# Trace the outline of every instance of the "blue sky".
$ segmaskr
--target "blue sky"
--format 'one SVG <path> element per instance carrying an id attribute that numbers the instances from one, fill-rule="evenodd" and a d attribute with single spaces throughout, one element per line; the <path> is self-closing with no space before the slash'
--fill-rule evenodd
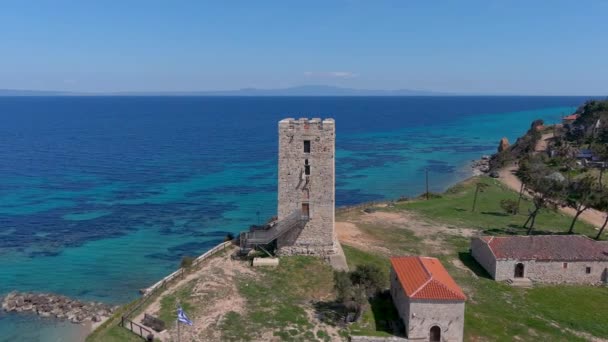
<path id="1" fill-rule="evenodd" d="M 418 89 L 465 93 L 507 94 L 608 95 L 608 1 L 365 1 L 361 0 L 323 1 L 47 1 L 3 1 L 0 7 L 0 88 L 87 91 L 173 91 L 235 89 L 247 87 L 276 88 L 309 84 L 320 84 L 372 89 Z"/>

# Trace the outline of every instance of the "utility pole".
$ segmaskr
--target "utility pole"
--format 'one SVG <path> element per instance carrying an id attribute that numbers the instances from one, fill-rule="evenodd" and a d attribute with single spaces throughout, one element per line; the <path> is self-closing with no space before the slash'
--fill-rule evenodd
<path id="1" fill-rule="evenodd" d="M 429 200 L 429 185 L 428 172 L 428 168 L 426 168 L 425 171 L 426 187 L 426 200 Z"/>

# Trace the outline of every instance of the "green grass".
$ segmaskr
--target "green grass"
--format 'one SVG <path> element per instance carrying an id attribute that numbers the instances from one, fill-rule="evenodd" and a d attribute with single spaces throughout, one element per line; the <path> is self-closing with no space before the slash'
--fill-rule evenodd
<path id="1" fill-rule="evenodd" d="M 461 236 L 439 233 L 435 241 L 440 247 L 428 248 L 420 245 L 420 250 L 428 251 L 428 256 L 438 257 L 451 275 L 467 294 L 465 317 L 465 341 L 536 341 L 540 340 L 555 341 L 585 341 L 584 333 L 603 338 L 608 338 L 608 325 L 604 323 L 608 314 L 608 288 L 588 286 L 560 286 L 538 285 L 531 289 L 513 288 L 503 283 L 492 280 L 468 252 L 470 240 Z M 406 210 L 432 222 L 441 222 L 453 227 L 481 229 L 489 234 L 524 233 L 521 229 L 513 228 L 525 221 L 525 215 L 511 216 L 501 215 L 499 203 L 502 198 L 518 198 L 516 193 L 504 188 L 492 178 L 480 178 L 490 186 L 480 195 L 478 201 L 478 210 L 474 213 L 470 212 L 473 196 L 474 183 L 470 181 L 459 185 L 441 197 L 427 201 L 423 200 L 397 204 L 395 208 L 379 209 L 394 211 Z M 356 224 L 377 240 L 377 245 L 388 248 L 395 255 L 409 250 L 412 243 L 424 244 L 424 240 L 416 239 L 402 247 L 404 236 L 397 230 L 393 230 L 390 222 L 385 223 L 379 222 L 375 229 L 361 224 L 360 213 L 349 213 L 345 219 Z M 350 327 L 351 334 L 384 336 L 388 335 L 377 322 L 388 320 L 368 309 L 363 315 L 360 321 Z M 350 267 L 369 262 L 388 269 L 388 258 L 378 253 L 365 251 L 346 245 L 342 245 Z M 539 231 L 564 232 L 570 223 L 570 217 L 552 212 L 543 212 L 537 219 Z M 593 234 L 590 225 L 577 223 L 577 232 Z M 465 265 L 466 270 L 454 265 L 455 260 Z"/>
<path id="2" fill-rule="evenodd" d="M 309 333 L 315 329 L 303 307 L 310 301 L 317 301 L 330 300 L 334 298 L 333 273 L 331 267 L 318 258 L 298 256 L 281 258 L 279 267 L 273 268 L 259 268 L 259 275 L 243 278 L 237 284 L 240 294 L 248 301 L 243 314 L 232 312 L 222 322 L 221 327 L 223 340 L 235 341 L 259 339 L 262 333 L 269 331 L 273 331 L 274 336 L 286 341 L 315 340 Z M 325 336 L 319 339 L 325 341 Z"/>
<path id="3" fill-rule="evenodd" d="M 182 286 L 177 290 L 170 294 L 165 295 L 160 302 L 161 307 L 159 313 L 158 318 L 164 321 L 168 329 L 176 323 L 176 313 L 178 300 L 184 311 L 191 313 L 193 312 L 195 308 L 190 302 L 190 298 L 195 281 L 190 281 L 190 282 Z"/>
<path id="4" fill-rule="evenodd" d="M 136 305 L 139 301 L 139 299 L 119 308 L 113 315 L 86 338 L 86 342 L 120 342 L 124 341 L 128 342 L 143 341 L 140 337 L 136 335 L 124 328 L 118 325 L 120 323 L 121 317 L 124 314 Z"/>
<path id="5" fill-rule="evenodd" d="M 500 206 L 500 200 L 505 199 L 517 200 L 519 194 L 508 189 L 497 180 L 487 177 L 479 177 L 460 184 L 449 190 L 440 198 L 397 203 L 394 210 L 405 209 L 414 211 L 425 217 L 454 226 L 484 230 L 485 233 L 494 235 L 503 234 L 508 230 L 512 233 L 525 234 L 525 229 L 521 227 L 526 220 L 528 209 L 532 209 L 532 204 L 526 198 L 522 202 L 519 215 L 506 215 Z M 564 214 L 546 209 L 540 212 L 536 220 L 535 233 L 565 233 L 568 229 L 572 218 Z M 593 237 L 596 233 L 592 226 L 579 219 L 575 226 L 575 232 Z M 471 212 L 474 196 L 476 182 L 482 182 L 489 185 L 483 192 L 479 193 L 475 212 Z"/>

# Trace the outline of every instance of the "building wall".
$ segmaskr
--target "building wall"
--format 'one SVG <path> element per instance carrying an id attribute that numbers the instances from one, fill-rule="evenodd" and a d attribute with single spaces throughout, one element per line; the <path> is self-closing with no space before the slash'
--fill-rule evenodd
<path id="1" fill-rule="evenodd" d="M 473 238 L 471 241 L 471 253 L 475 260 L 489 273 L 492 278 L 496 279 L 496 261 L 495 257 L 489 247 L 484 241 L 479 238 Z"/>
<path id="2" fill-rule="evenodd" d="M 599 284 L 605 283 L 607 275 L 608 261 L 587 261 L 567 262 L 567 268 L 564 268 L 564 261 L 536 261 L 498 260 L 496 268 L 496 280 L 506 280 L 514 277 L 514 273 L 515 265 L 521 262 L 524 266 L 524 277 L 534 281 L 551 283 Z M 591 271 L 588 275 L 586 271 L 586 267 L 591 267 Z"/>
<path id="3" fill-rule="evenodd" d="M 283 119 L 279 123 L 278 198 L 278 220 L 282 219 L 297 211 L 301 212 L 303 203 L 309 203 L 309 219 L 304 228 L 298 231 L 292 231 L 278 239 L 279 254 L 283 255 L 300 254 L 308 254 L 324 256 L 335 253 L 335 233 L 334 229 L 335 213 L 335 124 L 333 119 L 322 120 L 318 119 Z M 304 153 L 304 140 L 310 141 L 310 153 Z M 307 159 L 310 166 L 310 176 L 305 175 L 305 163 Z"/>
<path id="4" fill-rule="evenodd" d="M 402 320 L 405 326 L 405 331 L 408 332 L 409 314 L 409 298 L 405 294 L 405 292 L 395 273 L 393 268 L 391 267 L 390 277 L 391 281 L 391 286 L 390 290 L 394 305 L 399 313 L 399 316 Z"/>
<path id="5" fill-rule="evenodd" d="M 462 301 L 446 301 L 412 300 L 410 303 L 410 313 L 407 334 L 409 340 L 429 341 L 430 335 L 430 330 L 433 326 L 437 326 L 441 328 L 441 341 L 459 342 L 463 340 L 464 318 L 465 303 Z"/>
<path id="6" fill-rule="evenodd" d="M 407 336 L 409 341 L 428 341 L 430 337 L 430 330 L 433 326 L 437 326 L 441 328 L 441 333 L 442 341 L 463 341 L 464 315 L 465 303 L 462 301 L 443 301 L 421 300 L 411 299 L 406 296 L 402 287 L 393 270 L 391 268 L 391 293 L 394 304 L 398 311 L 400 317 L 404 323 Z"/>

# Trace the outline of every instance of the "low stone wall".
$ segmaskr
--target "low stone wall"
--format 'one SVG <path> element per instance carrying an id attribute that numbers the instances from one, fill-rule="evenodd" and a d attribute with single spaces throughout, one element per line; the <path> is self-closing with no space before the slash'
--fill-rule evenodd
<path id="1" fill-rule="evenodd" d="M 20 293 L 15 291 L 8 294 L 2 301 L 2 309 L 7 312 L 28 312 L 35 313 L 42 317 L 53 317 L 68 320 L 73 323 L 80 323 L 86 321 L 99 322 L 112 315 L 116 308 L 105 304 L 94 302 L 87 303 L 71 299 L 64 296 L 46 293 Z"/>
<path id="2" fill-rule="evenodd" d="M 406 338 L 398 337 L 394 336 L 388 337 L 366 336 L 351 336 L 350 339 L 351 342 L 406 342 L 410 341 Z"/>

